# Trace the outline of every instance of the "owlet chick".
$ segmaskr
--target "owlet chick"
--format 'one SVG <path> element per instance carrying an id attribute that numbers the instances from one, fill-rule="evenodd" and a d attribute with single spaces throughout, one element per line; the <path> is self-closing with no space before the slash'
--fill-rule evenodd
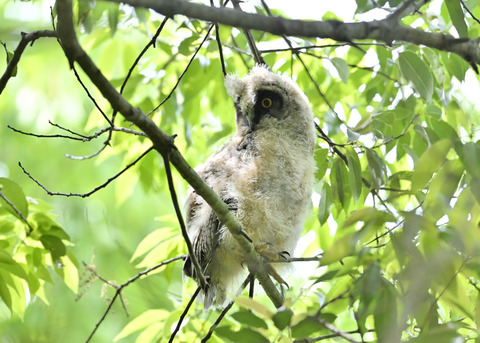
<path id="1" fill-rule="evenodd" d="M 310 200 L 313 182 L 314 166 L 313 153 L 315 142 L 313 115 L 306 96 L 292 80 L 269 71 L 264 66 L 257 66 L 243 79 L 227 76 L 225 83 L 228 94 L 233 98 L 236 111 L 236 132 L 233 138 L 196 170 L 205 181 L 229 206 L 243 226 L 245 232 L 256 246 L 262 246 L 275 253 L 286 252 L 293 253 L 303 227 L 303 223 Z M 242 250 L 228 230 L 218 219 L 207 203 L 192 190 L 186 202 L 187 224 L 195 255 L 209 282 L 208 289 L 202 290 L 205 308 L 210 307 L 215 298 L 217 306 L 223 306 L 228 296 L 232 295 L 246 276 L 246 272 L 242 267 Z M 184 265 L 184 274 L 196 280 L 196 272 L 188 256 Z"/>

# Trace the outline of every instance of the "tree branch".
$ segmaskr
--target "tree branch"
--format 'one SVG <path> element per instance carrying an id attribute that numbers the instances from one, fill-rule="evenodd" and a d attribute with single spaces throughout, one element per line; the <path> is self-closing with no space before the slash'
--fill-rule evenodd
<path id="1" fill-rule="evenodd" d="M 164 133 L 155 123 L 138 108 L 135 108 L 125 100 L 105 77 L 78 43 L 73 24 L 72 0 L 57 0 L 58 28 L 60 40 L 71 67 L 76 61 L 106 99 L 110 102 L 111 106 L 139 128 L 151 139 L 153 146 L 162 156 L 169 155 L 170 160 L 182 176 L 192 187 L 211 207 L 219 219 L 226 227 L 242 248 L 244 252 L 249 271 L 255 275 L 269 297 L 277 308 L 283 305 L 284 299 L 269 276 L 265 266 L 253 245 L 244 234 L 242 226 L 231 212 L 228 207 L 218 196 L 200 177 L 186 161 L 173 144 L 173 138 Z M 214 8 L 206 7 L 210 10 Z"/>
<path id="2" fill-rule="evenodd" d="M 189 17 L 245 29 L 253 29 L 271 33 L 277 35 L 329 38 L 338 41 L 351 42 L 355 40 L 375 40 L 385 42 L 390 45 L 395 41 L 402 41 L 418 45 L 422 45 L 437 49 L 456 53 L 474 66 L 480 63 L 480 56 L 479 39 L 457 39 L 450 35 L 441 33 L 427 32 L 406 26 L 388 19 L 377 21 L 344 23 L 336 20 L 320 21 L 310 21 L 294 20 L 277 17 L 268 17 L 261 15 L 249 13 L 244 13 L 228 8 L 214 8 L 182 0 L 173 1 L 167 0 L 107 0 L 114 2 L 121 2 L 136 7 L 150 8 L 164 15 L 171 16 L 179 14 Z"/>

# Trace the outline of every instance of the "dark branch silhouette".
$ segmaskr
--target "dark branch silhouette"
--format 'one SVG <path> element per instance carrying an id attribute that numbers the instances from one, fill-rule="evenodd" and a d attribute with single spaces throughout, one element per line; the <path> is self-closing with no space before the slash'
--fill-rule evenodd
<path id="1" fill-rule="evenodd" d="M 19 165 L 23 172 L 33 181 L 45 191 L 48 195 L 53 196 L 78 197 L 85 198 L 90 196 L 101 189 L 105 188 L 109 184 L 116 179 L 139 161 L 151 151 L 153 150 L 153 147 L 150 147 L 132 162 L 130 163 L 119 172 L 113 176 L 109 178 L 106 182 L 96 187 L 92 190 L 86 193 L 71 193 L 53 192 L 48 189 L 41 183 L 30 174 L 23 166 L 19 161 Z"/>
<path id="2" fill-rule="evenodd" d="M 480 39 L 456 38 L 448 34 L 429 32 L 403 25 L 397 21 L 410 7 L 403 9 L 398 15 L 382 20 L 346 23 L 335 20 L 319 21 L 306 21 L 272 17 L 249 13 L 240 13 L 236 10 L 227 8 L 215 8 L 182 0 L 173 1 L 165 0 L 108 0 L 114 2 L 121 2 L 136 7 L 150 8 L 162 14 L 169 16 L 180 14 L 188 17 L 245 29 L 253 29 L 278 35 L 329 38 L 337 41 L 352 42 L 359 40 L 377 40 L 391 45 L 395 41 L 401 41 L 456 53 L 469 62 L 475 71 L 480 63 L 480 50 L 479 43 Z"/>
<path id="3" fill-rule="evenodd" d="M 159 268 L 172 262 L 180 260 L 184 260 L 186 257 L 185 255 L 181 255 L 170 259 L 165 261 L 163 261 L 158 264 L 139 273 L 125 282 L 120 285 L 116 286 L 116 285 L 99 276 L 95 270 L 93 270 L 94 274 L 100 279 L 105 282 L 116 290 L 115 294 L 109 303 L 106 310 L 98 322 L 96 323 L 94 328 L 87 338 L 85 342 L 87 343 L 91 340 L 98 328 L 105 319 L 112 307 L 116 299 L 121 293 L 123 289 L 140 278 Z"/>
<path id="4" fill-rule="evenodd" d="M 58 37 L 57 32 L 48 30 L 41 31 L 37 31 L 32 33 L 26 33 L 22 32 L 21 35 L 22 37 L 9 62 L 4 73 L 0 79 L 0 93 L 1 95 L 6 86 L 10 78 L 13 76 L 22 55 L 26 47 L 29 43 L 33 44 L 37 39 L 44 37 Z"/>

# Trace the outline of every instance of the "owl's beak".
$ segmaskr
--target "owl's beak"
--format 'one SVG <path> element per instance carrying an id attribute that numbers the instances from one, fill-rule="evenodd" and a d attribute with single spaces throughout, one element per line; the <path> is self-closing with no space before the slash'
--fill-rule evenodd
<path id="1" fill-rule="evenodd" d="M 238 104 L 235 105 L 236 109 L 236 118 L 237 128 L 239 128 L 243 127 L 243 128 L 247 127 L 250 129 L 252 129 L 252 122 L 250 113 L 246 114 L 243 112 Z"/>

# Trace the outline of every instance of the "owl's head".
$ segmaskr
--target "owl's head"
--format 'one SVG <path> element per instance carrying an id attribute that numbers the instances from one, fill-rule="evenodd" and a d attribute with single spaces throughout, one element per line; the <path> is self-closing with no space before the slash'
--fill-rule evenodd
<path id="1" fill-rule="evenodd" d="M 313 127 L 313 117 L 307 97 L 300 89 L 296 83 L 287 77 L 273 73 L 264 66 L 258 66 L 253 68 L 248 75 L 240 79 L 233 76 L 227 76 L 225 80 L 225 84 L 228 94 L 233 98 L 236 110 L 237 130 L 250 130 L 255 131 L 274 127 L 278 125 L 309 126 Z"/>

